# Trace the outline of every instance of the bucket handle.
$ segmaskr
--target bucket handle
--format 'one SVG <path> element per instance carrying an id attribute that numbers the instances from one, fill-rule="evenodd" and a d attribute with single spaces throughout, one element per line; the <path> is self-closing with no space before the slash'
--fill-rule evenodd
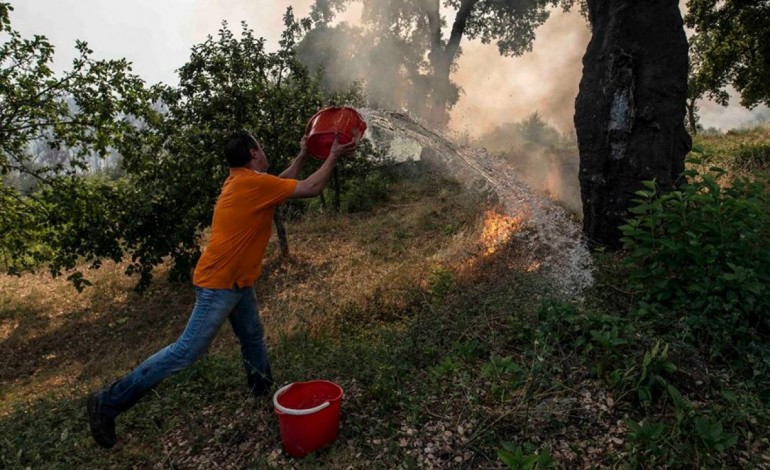
<path id="1" fill-rule="evenodd" d="M 300 410 L 287 408 L 283 406 L 278 403 L 278 397 L 290 388 L 294 384 L 290 383 L 280 389 L 274 394 L 273 401 L 275 408 L 281 412 L 289 415 L 300 416 L 312 414 L 322 410 L 326 408 L 332 404 L 328 401 L 325 402 L 313 408 Z"/>

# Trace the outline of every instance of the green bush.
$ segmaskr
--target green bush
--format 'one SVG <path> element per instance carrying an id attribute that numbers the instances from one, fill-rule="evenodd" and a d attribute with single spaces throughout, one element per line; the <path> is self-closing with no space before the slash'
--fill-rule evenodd
<path id="1" fill-rule="evenodd" d="M 766 144 L 762 144 L 758 145 L 749 145 L 743 146 L 736 152 L 735 159 L 735 164 L 737 168 L 749 171 L 763 170 L 770 170 L 770 145 Z"/>
<path id="2" fill-rule="evenodd" d="M 351 213 L 369 211 L 377 205 L 388 200 L 388 189 L 389 177 L 382 171 L 376 171 L 371 174 L 352 182 L 342 196 L 342 208 L 344 212 Z"/>
<path id="3" fill-rule="evenodd" d="M 729 186 L 720 184 L 718 180 L 724 171 L 713 167 L 708 173 L 687 172 L 691 180 L 674 192 L 660 193 L 654 181 L 644 182 L 645 189 L 637 193 L 636 206 L 629 209 L 633 216 L 621 229 L 632 288 L 639 293 L 642 307 L 637 313 L 655 312 L 656 318 L 671 327 L 683 320 L 697 341 L 717 353 L 744 352 L 755 349 L 770 329 L 770 199 L 763 183 L 738 178 Z"/>

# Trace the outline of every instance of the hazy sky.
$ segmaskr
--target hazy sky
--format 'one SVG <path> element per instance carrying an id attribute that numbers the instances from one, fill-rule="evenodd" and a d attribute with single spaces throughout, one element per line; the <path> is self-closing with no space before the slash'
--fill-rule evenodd
<path id="1" fill-rule="evenodd" d="M 36 34 L 46 35 L 56 47 L 56 70 L 66 70 L 74 56 L 75 39 L 86 40 L 98 58 L 125 58 L 133 63 L 135 72 L 149 83 L 164 82 L 174 84 L 177 80 L 175 71 L 188 60 L 190 47 L 204 41 L 207 34 L 215 35 L 224 19 L 237 31 L 241 20 L 245 20 L 257 35 L 267 38 L 269 47 L 275 47 L 282 28 L 282 15 L 288 5 L 293 5 L 298 16 L 306 15 L 313 0 L 270 1 L 264 0 L 10 0 L 15 10 L 11 14 L 12 25 L 26 37 Z M 578 14 L 555 11 L 550 20 L 540 29 L 532 52 L 520 58 L 505 58 L 498 55 L 495 46 L 463 41 L 463 53 L 455 79 L 465 90 L 453 113 L 452 128 L 474 134 L 498 123 L 522 119 L 535 110 L 562 131 L 570 131 L 576 93 L 582 67 L 580 61 L 589 37 L 583 21 Z M 750 123 L 757 115 L 735 105 L 727 109 L 705 102 L 701 112 L 703 125 L 726 129 Z M 350 12 L 346 19 L 355 20 L 357 12 Z"/>

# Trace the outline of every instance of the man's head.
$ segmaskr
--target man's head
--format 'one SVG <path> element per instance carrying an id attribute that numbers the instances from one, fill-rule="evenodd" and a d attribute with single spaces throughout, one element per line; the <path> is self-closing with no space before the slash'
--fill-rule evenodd
<path id="1" fill-rule="evenodd" d="M 228 139 L 225 145 L 225 155 L 230 168 L 245 167 L 262 172 L 266 171 L 268 167 L 266 157 L 260 144 L 252 134 L 246 131 L 239 131 L 232 134 Z"/>

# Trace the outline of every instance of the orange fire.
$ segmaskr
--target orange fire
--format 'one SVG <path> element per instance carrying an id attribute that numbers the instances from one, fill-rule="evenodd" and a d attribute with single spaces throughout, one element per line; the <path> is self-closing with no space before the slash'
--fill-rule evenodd
<path id="1" fill-rule="evenodd" d="M 522 228 L 524 220 L 524 216 L 508 216 L 500 213 L 495 210 L 488 210 L 485 215 L 482 234 L 482 242 L 485 249 L 485 255 L 489 256 L 495 253 L 505 244 L 509 241 L 513 234 L 517 232 Z"/>
<path id="2" fill-rule="evenodd" d="M 531 272 L 538 271 L 542 265 L 542 261 L 532 261 L 526 269 L 527 272 Z"/>

